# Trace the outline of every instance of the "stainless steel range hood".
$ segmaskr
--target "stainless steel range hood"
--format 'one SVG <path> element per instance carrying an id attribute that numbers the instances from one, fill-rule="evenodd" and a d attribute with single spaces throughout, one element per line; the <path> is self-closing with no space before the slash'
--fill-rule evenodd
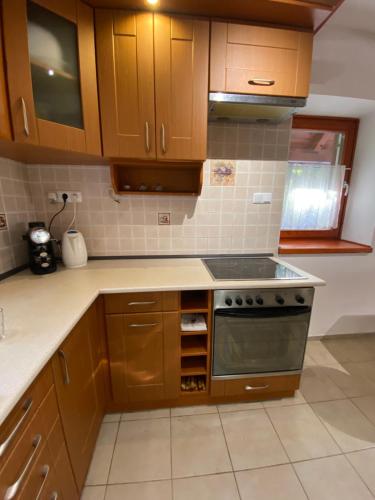
<path id="1" fill-rule="evenodd" d="M 216 92 L 209 92 L 209 104 L 208 119 L 209 121 L 249 123 L 280 123 L 287 120 L 296 112 L 296 108 L 306 106 L 306 98 L 279 97 L 242 94 L 235 94 Z"/>

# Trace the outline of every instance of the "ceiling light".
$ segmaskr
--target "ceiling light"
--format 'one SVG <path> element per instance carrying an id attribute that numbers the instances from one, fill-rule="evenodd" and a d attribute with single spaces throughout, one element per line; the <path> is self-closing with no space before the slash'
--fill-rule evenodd
<path id="1" fill-rule="evenodd" d="M 146 3 L 152 6 L 154 6 L 158 4 L 159 0 L 146 0 Z"/>

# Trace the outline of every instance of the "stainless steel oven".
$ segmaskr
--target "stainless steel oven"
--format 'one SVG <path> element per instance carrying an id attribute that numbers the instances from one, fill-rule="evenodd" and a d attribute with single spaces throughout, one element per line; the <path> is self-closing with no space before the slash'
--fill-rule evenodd
<path id="1" fill-rule="evenodd" d="M 298 288 L 234 290 L 218 290 L 214 292 L 214 321 L 212 379 L 229 378 L 238 378 L 263 375 L 292 374 L 300 373 L 302 369 L 307 338 L 314 292 L 313 288 Z"/>

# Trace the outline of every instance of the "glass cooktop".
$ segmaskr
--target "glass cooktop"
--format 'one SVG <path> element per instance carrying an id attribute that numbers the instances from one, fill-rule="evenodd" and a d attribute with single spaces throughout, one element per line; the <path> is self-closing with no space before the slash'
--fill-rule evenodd
<path id="1" fill-rule="evenodd" d="M 224 257 L 222 258 L 207 258 L 201 259 L 212 276 L 216 280 L 262 280 L 275 279 L 279 280 L 298 279 L 304 278 L 291 269 L 284 265 L 280 264 L 269 258 L 263 257 Z"/>

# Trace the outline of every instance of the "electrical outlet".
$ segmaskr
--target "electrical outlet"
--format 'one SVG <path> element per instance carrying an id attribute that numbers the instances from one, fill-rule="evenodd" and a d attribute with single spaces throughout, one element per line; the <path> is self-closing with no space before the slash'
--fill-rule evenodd
<path id="1" fill-rule="evenodd" d="M 60 203 L 64 202 L 62 197 L 65 192 L 68 196 L 67 203 L 73 203 L 75 200 L 78 204 L 82 202 L 82 194 L 81 192 L 71 191 L 57 191 L 56 194 L 56 202 L 60 202 Z"/>

